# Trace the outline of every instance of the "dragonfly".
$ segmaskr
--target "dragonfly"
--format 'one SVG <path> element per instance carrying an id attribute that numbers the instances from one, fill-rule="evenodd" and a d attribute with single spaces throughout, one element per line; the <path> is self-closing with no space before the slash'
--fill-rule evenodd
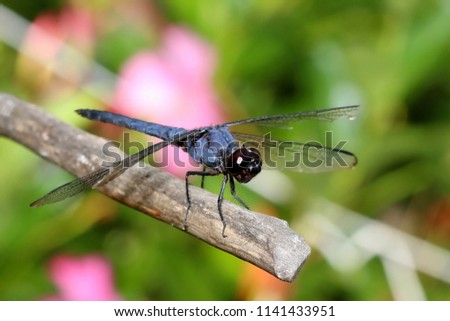
<path id="1" fill-rule="evenodd" d="M 223 175 L 222 183 L 217 202 L 218 213 L 222 223 L 222 236 L 226 237 L 225 233 L 226 223 L 222 210 L 223 196 L 228 183 L 231 194 L 244 208 L 249 208 L 237 194 L 235 188 L 235 180 L 240 183 L 247 183 L 260 173 L 263 168 L 287 170 L 308 173 L 318 173 L 353 167 L 357 164 L 357 157 L 350 152 L 342 149 L 329 147 L 316 143 L 306 143 L 272 140 L 270 135 L 260 136 L 233 131 L 232 127 L 245 124 L 291 129 L 294 123 L 307 120 L 322 121 L 333 121 L 340 118 L 355 119 L 359 105 L 347 106 L 258 117 L 198 128 L 191 130 L 149 122 L 106 111 L 87 109 L 75 110 L 82 117 L 131 129 L 159 138 L 161 141 L 127 157 L 56 188 L 30 204 L 32 208 L 61 201 L 78 194 L 90 188 L 95 188 L 109 182 L 140 161 L 168 145 L 172 145 L 182 149 L 197 163 L 203 166 L 203 170 L 187 171 L 185 175 L 186 198 L 187 204 L 184 221 L 184 229 L 187 229 L 188 214 L 192 204 L 189 189 L 189 176 L 201 176 L 201 187 L 203 187 L 205 177 Z"/>

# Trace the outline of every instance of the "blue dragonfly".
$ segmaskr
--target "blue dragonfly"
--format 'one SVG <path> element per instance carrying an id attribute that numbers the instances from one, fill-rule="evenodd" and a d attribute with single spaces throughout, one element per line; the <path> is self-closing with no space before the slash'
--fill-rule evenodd
<path id="1" fill-rule="evenodd" d="M 175 146 L 188 153 L 191 158 L 199 164 L 203 165 L 203 171 L 187 171 L 185 177 L 187 205 L 183 227 L 187 229 L 187 218 L 191 205 L 188 178 L 195 175 L 202 177 L 201 187 L 206 176 L 224 175 L 217 202 L 218 212 L 223 225 L 222 236 L 225 237 L 226 224 L 222 210 L 223 195 L 228 182 L 233 197 L 243 206 L 249 208 L 235 192 L 235 180 L 240 183 L 247 183 L 260 172 L 262 168 L 286 170 L 309 173 L 317 173 L 336 170 L 342 168 L 353 168 L 357 162 L 356 156 L 349 152 L 341 149 L 328 147 L 315 143 L 306 143 L 277 141 L 270 138 L 231 131 L 230 128 L 239 125 L 251 124 L 259 126 L 267 126 L 291 129 L 291 124 L 303 120 L 331 121 L 341 118 L 354 119 L 358 109 L 357 105 L 259 117 L 198 128 L 192 130 L 153 123 L 110 112 L 90 109 L 82 109 L 75 111 L 80 115 L 86 118 L 123 127 L 141 132 L 161 139 L 162 141 L 152 145 L 130 156 L 78 178 L 51 191 L 29 205 L 35 207 L 58 202 L 87 190 L 107 183 L 123 173 L 127 169 L 153 153 L 169 145 Z"/>

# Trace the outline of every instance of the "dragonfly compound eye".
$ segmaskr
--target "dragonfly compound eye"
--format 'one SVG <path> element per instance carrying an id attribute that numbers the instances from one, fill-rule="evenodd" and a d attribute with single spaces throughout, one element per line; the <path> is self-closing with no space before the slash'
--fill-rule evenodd
<path id="1" fill-rule="evenodd" d="M 260 154 L 258 150 L 254 148 L 241 148 L 234 151 L 231 156 L 227 160 L 227 170 L 238 182 L 242 183 L 246 183 L 248 182 L 261 171 L 262 164 Z"/>

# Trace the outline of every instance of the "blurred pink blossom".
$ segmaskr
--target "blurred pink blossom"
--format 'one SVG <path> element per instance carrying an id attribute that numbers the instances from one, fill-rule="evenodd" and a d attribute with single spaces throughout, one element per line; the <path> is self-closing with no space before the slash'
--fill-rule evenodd
<path id="1" fill-rule="evenodd" d="M 109 263 L 106 259 L 99 255 L 94 254 L 81 257 L 76 257 L 65 255 L 60 255 L 53 258 L 49 264 L 49 270 L 50 278 L 57 288 L 59 293 L 54 296 L 48 296 L 43 299 L 47 300 L 65 300 L 69 301 L 80 300 L 119 300 L 121 299 L 116 290 L 113 283 L 113 274 L 112 269 Z"/>
<path id="2" fill-rule="evenodd" d="M 53 70 L 64 70 L 64 73 L 71 83 L 77 83 L 83 80 L 83 77 L 91 66 L 75 63 L 67 50 L 63 50 L 65 45 L 69 45 L 79 51 L 87 55 L 90 55 L 94 47 L 96 36 L 93 13 L 80 5 L 63 7 L 59 12 L 47 12 L 39 15 L 33 22 L 28 30 L 21 48 L 21 53 L 26 53 L 20 57 L 18 63 L 18 74 L 22 81 L 30 83 L 40 90 L 49 90 L 48 82 L 52 79 L 52 75 Z M 59 78 L 56 84 L 61 86 Z M 29 76 L 33 73 L 33 77 Z"/>
<path id="3" fill-rule="evenodd" d="M 113 108 L 116 112 L 158 123 L 190 129 L 191 128 L 223 122 L 220 105 L 212 86 L 212 78 L 215 67 L 216 58 L 213 49 L 198 36 L 183 28 L 173 26 L 166 29 L 162 36 L 161 46 L 158 50 L 141 52 L 130 58 L 124 66 L 121 73 L 113 103 Z M 188 156 L 183 152 L 168 148 L 168 170 L 174 174 L 181 176 L 191 167 L 187 165 L 183 168 L 174 165 L 171 159 L 175 153 L 184 164 L 188 164 Z"/>
<path id="4" fill-rule="evenodd" d="M 30 50 L 38 57 L 50 60 L 54 59 L 60 46 L 64 43 L 71 43 L 75 45 L 80 49 L 87 49 L 91 48 L 94 42 L 94 27 L 93 18 L 90 12 L 81 7 L 64 7 L 60 12 L 56 13 L 49 12 L 39 15 L 32 24 L 26 36 L 24 46 Z M 53 36 L 49 38 L 45 35 Z M 43 31 L 47 34 L 40 32 Z"/>

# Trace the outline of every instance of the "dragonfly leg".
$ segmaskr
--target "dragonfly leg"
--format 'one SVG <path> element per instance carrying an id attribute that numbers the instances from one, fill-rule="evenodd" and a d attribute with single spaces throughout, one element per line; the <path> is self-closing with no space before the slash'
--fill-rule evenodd
<path id="1" fill-rule="evenodd" d="M 192 204 L 191 205 L 191 200 L 189 190 L 189 176 L 202 176 L 202 180 L 203 180 L 205 176 L 215 176 L 220 174 L 220 172 L 218 171 L 208 171 L 202 170 L 204 171 L 190 171 L 186 172 L 185 177 L 186 198 L 187 202 L 187 207 L 184 220 L 184 225 L 183 229 L 187 231 L 187 226 L 188 214 Z"/>
<path id="2" fill-rule="evenodd" d="M 228 181 L 228 175 L 224 175 L 221 188 L 219 195 L 218 202 L 218 209 L 219 215 L 223 225 L 222 234 L 223 238 L 225 238 L 226 237 L 225 232 L 226 224 L 222 211 L 223 196 L 226 185 Z"/>
<path id="3" fill-rule="evenodd" d="M 201 182 L 201 188 L 204 189 L 204 185 L 205 177 L 207 175 L 202 175 Z M 207 166 L 203 165 L 203 172 L 206 172 L 206 167 Z"/>
<path id="4" fill-rule="evenodd" d="M 232 176 L 230 176 L 230 191 L 232 195 L 241 205 L 247 209 L 249 209 L 249 208 L 245 202 L 236 194 L 234 180 Z"/>

